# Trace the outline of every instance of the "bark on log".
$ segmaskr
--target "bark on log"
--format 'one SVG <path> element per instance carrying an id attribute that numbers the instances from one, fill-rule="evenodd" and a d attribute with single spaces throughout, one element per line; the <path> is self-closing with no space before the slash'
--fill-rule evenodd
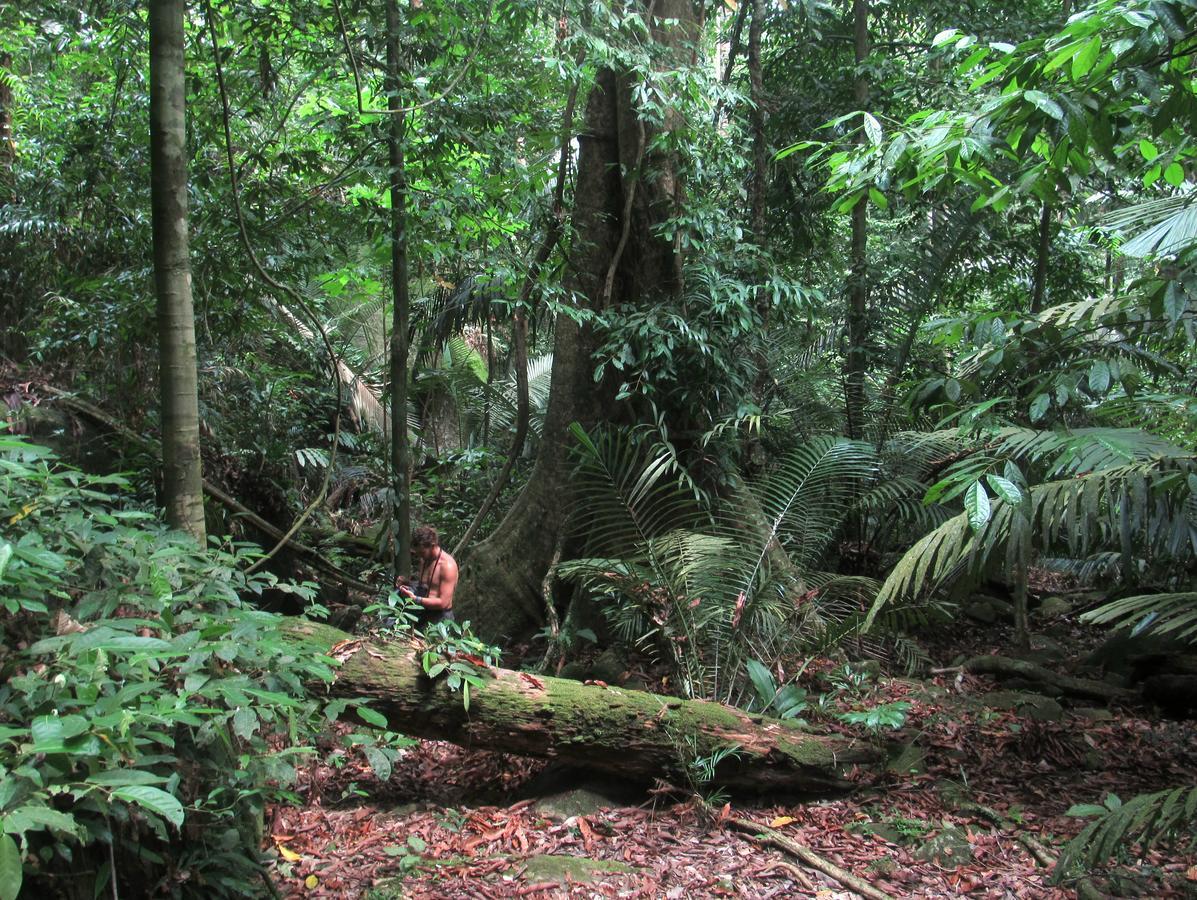
<path id="1" fill-rule="evenodd" d="M 855 764 L 876 761 L 881 755 L 868 744 L 836 736 L 812 734 L 785 723 L 705 701 L 693 701 L 495 668 L 490 671 L 484 686 L 471 692 L 468 711 L 460 693 L 450 691 L 442 679 L 430 680 L 422 671 L 417 644 L 400 642 L 385 644 L 361 641 L 341 646 L 352 650 L 329 689 L 332 696 L 361 698 L 386 716 L 391 727 L 409 735 L 450 741 L 459 745 L 547 758 L 605 771 L 630 779 L 659 777 L 681 786 L 687 785 L 687 767 L 692 760 L 731 746 L 738 751 L 719 763 L 712 783 L 727 787 L 821 794 L 849 789 L 844 770 Z M 292 636 L 309 642 L 316 652 L 325 653 L 351 636 L 329 626 L 298 619 L 287 629 Z"/>

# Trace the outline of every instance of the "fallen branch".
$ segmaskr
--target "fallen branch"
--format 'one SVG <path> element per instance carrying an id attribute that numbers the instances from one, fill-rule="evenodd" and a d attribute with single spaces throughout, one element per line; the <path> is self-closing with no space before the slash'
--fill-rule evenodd
<path id="1" fill-rule="evenodd" d="M 895 900 L 892 896 L 875 887 L 868 881 L 836 865 L 804 845 L 766 826 L 739 817 L 732 817 L 726 820 L 736 828 L 752 834 L 757 842 L 774 846 L 791 854 L 807 865 L 831 877 L 845 887 L 871 900 Z"/>
<path id="2" fill-rule="evenodd" d="M 320 552 L 288 536 L 281 530 L 248 508 L 222 489 L 205 479 L 202 483 L 204 493 L 235 513 L 271 539 L 281 542 L 306 558 L 317 569 L 335 578 L 346 586 L 372 594 L 377 588 L 358 580 L 322 556 Z M 156 441 L 135 432 L 98 407 L 67 392 L 49 385 L 43 385 L 42 390 L 62 406 L 71 411 L 103 426 L 139 447 L 156 458 L 160 458 L 160 448 Z"/>
<path id="3" fill-rule="evenodd" d="M 966 673 L 994 675 L 1003 678 L 1023 678 L 1055 688 L 1068 695 L 1106 701 L 1127 700 L 1136 696 L 1135 692 L 1100 681 L 1074 677 L 1058 673 L 1032 662 L 995 655 L 975 657 L 966 661 L 961 667 Z"/>

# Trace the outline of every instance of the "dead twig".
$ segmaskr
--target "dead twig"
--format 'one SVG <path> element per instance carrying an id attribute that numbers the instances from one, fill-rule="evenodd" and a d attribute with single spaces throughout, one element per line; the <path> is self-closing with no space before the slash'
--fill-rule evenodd
<path id="1" fill-rule="evenodd" d="M 754 836 L 758 842 L 771 845 L 784 850 L 794 856 L 807 865 L 831 877 L 845 887 L 871 900 L 895 900 L 892 896 L 880 890 L 864 879 L 836 865 L 807 847 L 773 829 L 750 820 L 730 816 L 726 821 L 733 826 Z"/>

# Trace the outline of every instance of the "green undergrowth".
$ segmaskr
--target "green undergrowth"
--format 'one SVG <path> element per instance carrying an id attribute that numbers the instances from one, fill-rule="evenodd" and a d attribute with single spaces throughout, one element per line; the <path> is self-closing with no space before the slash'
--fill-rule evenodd
<path id="1" fill-rule="evenodd" d="M 304 684 L 331 680 L 334 663 L 280 633 L 281 617 L 255 609 L 249 600 L 269 588 L 310 596 L 311 586 L 279 583 L 270 573 L 245 571 L 261 551 L 248 545 L 216 543 L 201 549 L 131 500 L 120 476 L 90 476 L 60 464 L 50 451 L 0 431 L 0 785 L 0 899 L 47 890 L 53 895 L 243 896 L 263 890 L 259 849 L 263 805 L 269 800 L 290 798 L 298 761 L 338 711 L 306 693 Z M 396 752 L 370 734 L 350 736 L 376 756 Z"/>

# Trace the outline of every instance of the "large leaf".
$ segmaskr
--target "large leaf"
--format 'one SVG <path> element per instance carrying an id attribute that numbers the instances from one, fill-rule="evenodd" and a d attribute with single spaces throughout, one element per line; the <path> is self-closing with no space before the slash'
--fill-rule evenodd
<path id="1" fill-rule="evenodd" d="M 177 827 L 181 827 L 184 820 L 184 810 L 182 804 L 171 794 L 158 788 L 146 785 L 135 785 L 118 788 L 111 793 L 113 797 L 132 803 L 161 816 Z"/>
<path id="2" fill-rule="evenodd" d="M 23 867 L 20 852 L 13 838 L 7 834 L 2 834 L 0 838 L 0 900 L 15 900 L 19 896 L 23 878 Z"/>

